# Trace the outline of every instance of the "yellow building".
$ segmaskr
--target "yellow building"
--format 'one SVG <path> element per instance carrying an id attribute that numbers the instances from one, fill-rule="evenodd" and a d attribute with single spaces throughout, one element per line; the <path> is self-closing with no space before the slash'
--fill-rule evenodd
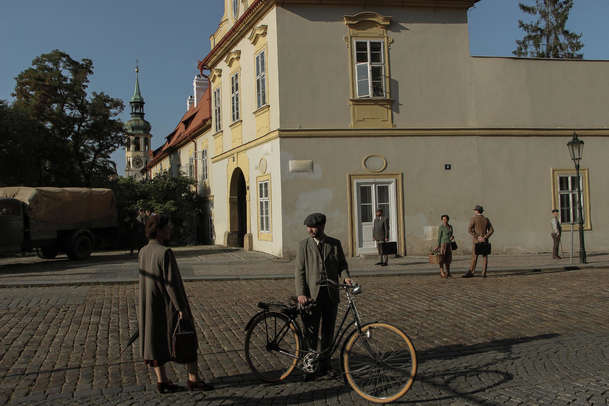
<path id="1" fill-rule="evenodd" d="M 381 0 L 375 1 L 255 0 L 251 1 L 225 0 L 225 13 L 216 32 L 211 35 L 211 52 L 198 64 L 201 72 L 210 72 L 210 128 L 195 139 L 196 148 L 208 150 L 208 186 L 215 242 L 285 256 L 293 255 L 298 241 L 305 236 L 302 222 L 307 214 L 319 210 L 328 216 L 327 233 L 342 240 L 348 254 L 358 255 L 375 252 L 371 231 L 373 213 L 380 206 L 389 214 L 391 239 L 398 242 L 400 254 L 421 254 L 430 249 L 441 214 L 448 213 L 463 251 L 470 249 L 466 227 L 475 204 L 483 204 L 496 230 L 492 245 L 495 252 L 536 252 L 551 249 L 549 217 L 552 208 L 559 208 L 566 231 L 575 219 L 576 183 L 566 145 L 575 130 L 585 141 L 582 182 L 585 226 L 589 248 L 599 250 L 609 247 L 609 219 L 598 207 L 609 198 L 609 181 L 604 175 L 609 144 L 609 61 L 554 60 L 476 57 L 469 54 L 467 12 L 476 0 Z M 152 166 L 175 166 L 167 156 Z"/>

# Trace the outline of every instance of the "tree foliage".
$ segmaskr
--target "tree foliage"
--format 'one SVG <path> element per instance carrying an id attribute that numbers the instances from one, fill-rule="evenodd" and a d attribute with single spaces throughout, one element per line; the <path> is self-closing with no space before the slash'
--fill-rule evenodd
<path id="1" fill-rule="evenodd" d="M 521 40 L 516 40 L 517 48 L 513 51 L 514 55 L 521 57 L 576 59 L 583 59 L 583 53 L 578 53 L 584 46 L 581 40 L 582 34 L 574 33 L 566 29 L 566 25 L 570 11 L 573 6 L 573 0 L 536 0 L 534 5 L 519 3 L 520 10 L 529 15 L 538 17 L 535 22 L 518 21 L 519 28 L 523 30 L 525 34 Z"/>
<path id="2" fill-rule="evenodd" d="M 123 110 L 124 106 L 122 101 L 101 93 L 94 92 L 89 96 L 87 92 L 90 77 L 93 73 L 93 63 L 90 59 L 75 60 L 62 51 L 56 50 L 49 53 L 41 55 L 33 60 L 32 66 L 19 74 L 16 79 L 14 110 L 28 118 L 23 124 L 34 123 L 45 131 L 42 142 L 32 142 L 32 135 L 26 128 L 21 130 L 16 141 L 24 146 L 21 156 L 30 153 L 45 156 L 41 166 L 46 173 L 39 178 L 39 183 L 29 183 L 29 185 L 86 186 L 95 186 L 106 183 L 109 176 L 116 172 L 115 166 L 110 157 L 114 151 L 125 144 L 123 124 L 117 117 Z M 28 148 L 33 145 L 34 149 L 50 149 L 47 154 Z"/>
<path id="3" fill-rule="evenodd" d="M 120 224 L 126 224 L 139 209 L 149 210 L 157 214 L 165 214 L 170 217 L 173 225 L 173 236 L 172 240 L 176 243 L 196 243 L 196 234 L 197 218 L 202 215 L 203 199 L 194 191 L 194 180 L 181 175 L 173 177 L 165 172 L 149 181 L 141 182 L 129 177 L 121 177 L 115 180 L 111 185 L 116 197 Z"/>

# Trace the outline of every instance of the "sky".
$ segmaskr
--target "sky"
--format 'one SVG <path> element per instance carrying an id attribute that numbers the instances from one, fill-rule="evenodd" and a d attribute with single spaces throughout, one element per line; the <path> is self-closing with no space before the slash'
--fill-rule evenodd
<path id="1" fill-rule="evenodd" d="M 89 58 L 94 62 L 94 74 L 89 87 L 91 91 L 104 92 L 125 102 L 126 107 L 120 118 L 126 122 L 129 118 L 129 100 L 134 90 L 136 59 L 139 60 L 141 92 L 145 100 L 146 119 L 152 124 L 152 148 L 160 146 L 185 112 L 187 97 L 192 94 L 192 80 L 197 72 L 196 65 L 209 51 L 209 37 L 215 30 L 223 13 L 224 0 L 182 0 L 175 2 L 156 0 L 106 0 L 102 1 L 82 0 L 0 0 L 0 99 L 11 101 L 17 74 L 30 66 L 34 57 L 58 48 L 76 59 Z M 512 56 L 516 39 L 523 37 L 517 26 L 518 18 L 525 18 L 518 8 L 518 0 L 481 0 L 469 13 L 470 50 L 472 55 L 495 56 Z M 605 23 L 609 13 L 609 0 L 576 0 L 566 27 L 574 32 L 583 33 L 584 59 L 609 59 L 609 26 Z M 125 160 L 123 149 L 112 154 L 120 174 L 124 173 Z"/>

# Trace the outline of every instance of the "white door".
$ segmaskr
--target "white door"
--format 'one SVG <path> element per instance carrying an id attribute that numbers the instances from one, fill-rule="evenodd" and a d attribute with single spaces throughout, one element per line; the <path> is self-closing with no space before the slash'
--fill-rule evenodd
<path id="1" fill-rule="evenodd" d="M 390 231 L 390 241 L 396 241 L 397 233 L 396 203 L 395 180 L 371 180 L 354 180 L 354 200 L 357 206 L 354 212 L 354 224 L 357 224 L 356 231 L 357 251 L 355 255 L 376 253 L 376 246 L 372 234 L 374 217 L 377 209 L 382 209 L 384 214 L 389 219 Z"/>

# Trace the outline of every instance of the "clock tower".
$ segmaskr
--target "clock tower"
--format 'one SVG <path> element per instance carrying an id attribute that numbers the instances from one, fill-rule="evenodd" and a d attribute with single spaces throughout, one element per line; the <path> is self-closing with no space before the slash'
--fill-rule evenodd
<path id="1" fill-rule="evenodd" d="M 131 112 L 131 118 L 125 125 L 126 134 L 128 138 L 128 143 L 126 149 L 126 161 L 125 174 L 129 177 L 133 177 L 138 180 L 143 180 L 145 176 L 142 171 L 148 162 L 151 148 L 151 133 L 150 135 L 151 125 L 144 118 L 144 100 L 141 94 L 139 83 L 139 66 L 136 66 L 136 80 L 134 93 L 130 100 Z"/>

